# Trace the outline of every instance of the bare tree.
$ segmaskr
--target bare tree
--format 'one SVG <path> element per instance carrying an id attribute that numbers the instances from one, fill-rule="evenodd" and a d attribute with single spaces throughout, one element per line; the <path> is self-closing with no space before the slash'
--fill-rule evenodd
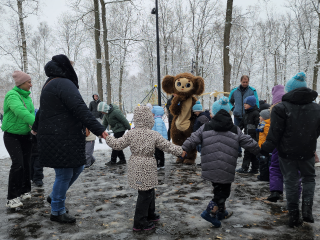
<path id="1" fill-rule="evenodd" d="M 226 20 L 225 22 L 224 41 L 223 55 L 224 69 L 224 86 L 223 91 L 226 92 L 230 92 L 230 88 L 231 68 L 230 59 L 229 55 L 230 35 L 232 23 L 233 0 L 227 0 Z"/>

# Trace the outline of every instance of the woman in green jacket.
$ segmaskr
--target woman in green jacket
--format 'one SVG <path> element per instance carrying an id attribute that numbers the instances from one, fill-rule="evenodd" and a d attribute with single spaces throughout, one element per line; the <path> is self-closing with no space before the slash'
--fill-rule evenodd
<path id="1" fill-rule="evenodd" d="M 4 143 L 12 161 L 9 177 L 7 202 L 6 206 L 9 208 L 15 208 L 23 206 L 22 202 L 20 200 L 30 199 L 31 197 L 30 190 L 31 192 L 31 186 L 29 168 L 29 163 L 31 155 L 32 142 L 31 137 L 31 127 L 35 120 L 34 107 L 31 98 L 30 99 L 31 77 L 27 74 L 20 71 L 15 71 L 12 75 L 15 81 L 16 86 L 6 94 L 3 107 L 4 111 L 3 122 L 1 128 L 4 132 Z"/>

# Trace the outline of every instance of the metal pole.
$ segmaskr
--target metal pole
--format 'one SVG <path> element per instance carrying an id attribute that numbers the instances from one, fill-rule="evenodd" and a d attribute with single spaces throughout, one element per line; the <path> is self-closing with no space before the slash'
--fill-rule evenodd
<path id="1" fill-rule="evenodd" d="M 160 54 L 159 37 L 159 30 L 158 13 L 158 0 L 155 0 L 156 8 L 156 28 L 157 46 L 157 69 L 158 87 L 158 105 L 161 106 L 161 90 L 160 73 Z"/>

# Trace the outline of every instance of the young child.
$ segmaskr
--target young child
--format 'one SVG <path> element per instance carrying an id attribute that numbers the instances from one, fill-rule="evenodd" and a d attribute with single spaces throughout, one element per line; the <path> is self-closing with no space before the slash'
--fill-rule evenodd
<path id="1" fill-rule="evenodd" d="M 155 148 L 168 152 L 176 156 L 185 156 L 181 147 L 173 144 L 162 137 L 160 133 L 151 130 L 154 125 L 154 119 L 152 114 L 148 107 L 144 106 L 135 107 L 133 120 L 136 128 L 129 131 L 122 137 L 117 139 L 112 136 L 106 137 L 106 142 L 112 149 L 121 150 L 129 146 L 132 153 L 128 163 L 128 180 L 129 186 L 137 190 L 138 190 L 138 196 L 135 213 L 133 231 L 150 230 L 156 226 L 152 222 L 159 221 L 160 217 L 159 215 L 155 213 L 155 188 L 158 183 L 157 174 L 157 166 L 154 156 Z"/>
<path id="2" fill-rule="evenodd" d="M 95 160 L 94 155 L 93 157 L 94 148 L 95 144 L 96 136 L 86 128 L 86 161 L 85 168 L 89 168 L 94 164 Z"/>
<path id="3" fill-rule="evenodd" d="M 237 163 L 239 145 L 254 154 L 258 154 L 260 150 L 257 142 L 252 139 L 249 135 L 245 135 L 238 127 L 234 125 L 230 113 L 230 108 L 228 104 L 229 101 L 227 97 L 222 97 L 220 100 L 215 102 L 212 107 L 212 112 L 214 116 L 211 121 L 203 125 L 199 130 L 195 132 L 183 143 L 182 147 L 185 152 L 189 151 L 195 148 L 198 144 L 202 144 L 201 168 L 202 166 L 202 178 L 206 180 L 211 181 L 214 188 L 214 197 L 209 203 L 206 210 L 205 209 L 201 215 L 201 217 L 210 222 L 216 227 L 220 227 L 221 223 L 220 220 L 230 217 L 232 212 L 228 213 L 226 210 L 225 203 L 230 194 L 231 189 L 231 185 L 234 180 L 235 170 Z"/>
<path id="4" fill-rule="evenodd" d="M 256 99 L 254 96 L 250 96 L 246 98 L 245 97 L 244 103 L 245 113 L 239 125 L 240 130 L 244 129 L 244 133 L 251 136 L 251 138 L 255 140 L 255 141 L 259 141 L 258 140 L 256 129 L 259 123 L 259 113 L 258 109 L 256 105 Z M 259 166 L 259 162 L 256 156 L 249 151 L 245 151 L 243 160 L 242 167 L 236 170 L 239 174 L 248 174 L 248 173 L 257 175 L 258 173 Z M 251 170 L 249 171 L 248 172 L 249 168 L 251 162 Z"/>
<path id="5" fill-rule="evenodd" d="M 210 121 L 211 120 L 210 113 L 209 111 L 203 111 L 203 108 L 200 101 L 196 101 L 196 103 L 192 108 L 193 113 L 197 116 L 197 117 L 194 124 L 193 128 L 193 132 L 195 132 L 204 124 Z M 201 156 L 201 145 L 198 145 L 197 148 L 197 150 L 200 154 Z"/>
<path id="6" fill-rule="evenodd" d="M 270 111 L 269 109 L 265 109 L 260 112 L 260 122 L 256 130 L 259 134 L 259 142 L 258 142 L 260 149 L 262 144 L 266 141 L 266 138 L 268 134 L 270 126 Z M 260 164 L 259 165 L 260 174 L 261 175 L 257 176 L 258 180 L 263 181 L 269 181 L 269 163 L 270 157 L 266 157 L 262 156 L 258 159 Z"/>
<path id="7" fill-rule="evenodd" d="M 155 106 L 152 108 L 152 112 L 154 116 L 155 123 L 152 129 L 152 130 L 156 131 L 162 135 L 164 137 L 162 138 L 168 139 L 166 126 L 162 118 L 164 114 L 164 109 L 160 106 Z M 163 169 L 164 169 L 165 160 L 164 153 L 163 151 L 158 148 L 156 148 L 155 151 L 155 157 L 157 162 L 157 166 L 158 170 Z"/>

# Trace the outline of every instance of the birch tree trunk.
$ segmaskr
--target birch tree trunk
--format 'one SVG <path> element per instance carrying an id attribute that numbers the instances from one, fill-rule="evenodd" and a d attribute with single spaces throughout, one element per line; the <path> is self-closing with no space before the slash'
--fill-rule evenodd
<path id="1" fill-rule="evenodd" d="M 18 12 L 19 18 L 19 22 L 21 37 L 22 45 L 23 61 L 23 71 L 26 73 L 28 73 L 28 65 L 27 48 L 25 32 L 24 23 L 23 11 L 22 4 L 24 0 L 17 0 Z"/>
<path id="2" fill-rule="evenodd" d="M 313 80 L 312 89 L 315 91 L 317 91 L 317 83 L 319 67 L 320 57 L 320 12 L 316 13 L 318 14 L 319 23 L 318 28 L 317 45 L 317 54 L 314 69 Z M 320 3 L 320 0 L 317 2 Z"/>
<path id="3" fill-rule="evenodd" d="M 97 79 L 97 83 L 98 93 L 101 100 L 102 101 L 103 101 L 103 97 L 102 78 L 102 73 L 101 54 L 100 35 L 100 19 L 99 8 L 99 4 L 98 0 L 93 0 L 94 2 L 94 10 L 95 22 L 94 26 L 95 30 L 95 39 L 96 59 L 96 64 L 97 68 L 96 69 Z"/>
<path id="4" fill-rule="evenodd" d="M 233 0 L 227 0 L 226 20 L 225 24 L 224 39 L 223 57 L 224 69 L 223 92 L 230 92 L 230 85 L 231 71 L 231 67 L 229 54 L 230 36 L 231 29 L 232 23 Z"/>
<path id="5" fill-rule="evenodd" d="M 106 9 L 104 0 L 100 0 L 102 12 L 103 33 L 104 52 L 105 58 L 105 67 L 107 83 L 107 103 L 110 104 L 111 104 L 111 82 L 110 63 L 109 53 L 108 36 L 108 30 L 106 22 Z"/>

